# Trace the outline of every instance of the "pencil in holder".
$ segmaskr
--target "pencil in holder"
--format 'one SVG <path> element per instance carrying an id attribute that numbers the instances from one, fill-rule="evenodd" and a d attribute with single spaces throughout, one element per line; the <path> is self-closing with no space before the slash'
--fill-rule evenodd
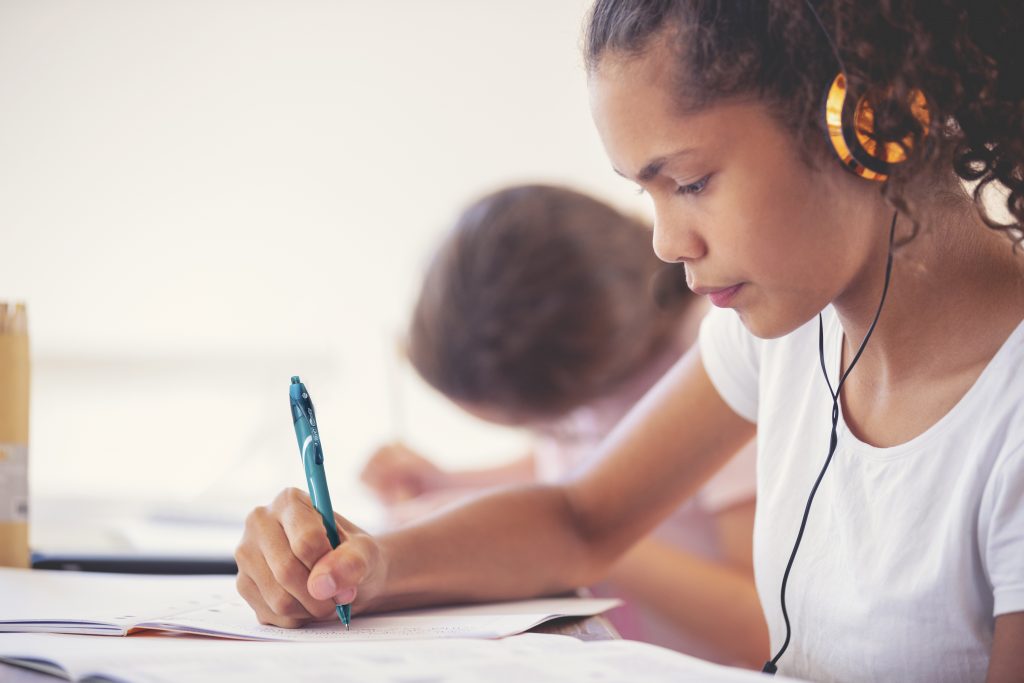
<path id="1" fill-rule="evenodd" d="M 28 511 L 28 452 L 30 367 L 26 309 L 24 304 L 10 305 L 0 301 L 0 566 L 29 567 Z"/>

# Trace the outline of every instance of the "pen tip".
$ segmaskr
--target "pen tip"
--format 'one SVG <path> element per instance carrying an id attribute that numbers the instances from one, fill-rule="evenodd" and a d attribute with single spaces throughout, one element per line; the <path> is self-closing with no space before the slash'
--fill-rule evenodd
<path id="1" fill-rule="evenodd" d="M 336 605 L 336 611 L 341 621 L 344 625 L 346 631 L 350 630 L 350 617 L 348 611 L 344 605 Z"/>

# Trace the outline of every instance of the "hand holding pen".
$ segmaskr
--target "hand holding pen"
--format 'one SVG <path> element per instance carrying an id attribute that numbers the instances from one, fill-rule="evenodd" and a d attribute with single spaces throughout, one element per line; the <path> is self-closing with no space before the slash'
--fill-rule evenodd
<path id="1" fill-rule="evenodd" d="M 320 515 L 332 549 L 337 548 L 341 542 L 335 525 L 333 509 L 325 473 L 323 451 L 320 439 L 313 403 L 304 385 L 298 376 L 292 376 L 289 392 L 292 416 L 301 459 L 305 472 L 309 494 L 314 507 Z M 351 604 L 337 604 L 336 613 L 348 631 L 350 624 Z"/>
<path id="2" fill-rule="evenodd" d="M 239 593 L 253 609 L 261 623 L 294 628 L 311 621 L 322 621 L 336 613 L 344 624 L 350 613 L 345 610 L 356 599 L 357 587 L 363 604 L 381 589 L 379 577 L 385 574 L 380 548 L 372 537 L 333 512 L 323 473 L 323 452 L 319 442 L 318 424 L 310 401 L 308 406 L 293 402 L 292 411 L 298 443 L 306 472 L 309 495 L 295 487 L 283 490 L 269 506 L 256 508 L 247 517 L 243 537 L 234 555 L 239 571 L 236 584 Z M 308 393 L 297 377 L 293 379 L 289 396 L 308 399 Z"/>

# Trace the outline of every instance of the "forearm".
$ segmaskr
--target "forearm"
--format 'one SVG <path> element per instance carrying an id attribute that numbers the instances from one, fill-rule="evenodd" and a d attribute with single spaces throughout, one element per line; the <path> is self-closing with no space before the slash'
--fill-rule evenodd
<path id="1" fill-rule="evenodd" d="M 323 526 L 306 498 L 294 490 L 281 493 L 269 509 L 259 508 L 249 518 L 239 549 L 239 590 L 265 623 L 293 625 L 326 613 L 331 601 L 353 602 L 356 611 L 375 611 L 449 602 L 512 599 L 559 592 L 595 581 L 608 566 L 689 495 L 752 435 L 753 428 L 722 403 L 695 356 L 691 355 L 651 392 L 609 438 L 593 465 L 560 485 L 527 485 L 493 492 L 414 524 L 375 538 L 335 515 L 346 541 L 333 550 L 322 550 Z"/>
<path id="2" fill-rule="evenodd" d="M 1021 683 L 1024 679 L 1024 650 L 1020 647 L 1024 639 L 1024 612 L 1016 612 L 996 616 L 989 668 L 986 679 L 986 683 Z"/>
<path id="3" fill-rule="evenodd" d="M 690 354 L 638 404 L 603 444 L 595 464 L 559 486 L 534 485 L 498 491 L 380 538 L 383 563 L 382 577 L 365 596 L 371 609 L 396 608 L 449 600 L 486 600 L 523 597 L 560 591 L 596 581 L 612 562 L 674 509 L 685 496 L 693 494 L 752 434 L 754 427 L 734 414 L 715 392 L 696 355 Z"/>
<path id="4" fill-rule="evenodd" d="M 627 599 L 642 605 L 670 623 L 678 630 L 705 643 L 732 661 L 741 661 L 758 668 L 768 655 L 769 640 L 760 602 L 750 573 L 723 563 L 711 561 L 654 540 L 645 540 L 638 544 L 613 565 L 607 577 Z"/>
<path id="5" fill-rule="evenodd" d="M 514 599 L 561 592 L 583 584 L 604 568 L 590 544 L 582 534 L 568 495 L 562 487 L 531 485 L 494 492 L 418 523 L 379 537 L 384 570 L 381 582 L 362 603 L 357 599 L 356 608 L 365 611 L 376 611 L 443 603 Z"/>

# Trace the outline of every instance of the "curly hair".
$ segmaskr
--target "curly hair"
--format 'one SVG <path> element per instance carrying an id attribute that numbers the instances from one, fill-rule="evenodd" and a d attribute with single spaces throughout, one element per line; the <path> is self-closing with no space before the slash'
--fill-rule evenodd
<path id="1" fill-rule="evenodd" d="M 647 365 L 677 333 L 682 315 L 694 300 L 679 265 L 661 263 L 653 254 L 648 226 L 589 196 L 564 188 L 541 185 L 510 187 L 481 198 L 464 211 L 430 263 L 409 325 L 408 358 L 424 380 L 451 399 L 528 418 L 554 418 L 609 392 Z"/>
<path id="2" fill-rule="evenodd" d="M 658 37 L 668 40 L 679 65 L 674 74 L 682 110 L 699 109 L 723 98 L 753 95 L 766 102 L 773 114 L 790 130 L 801 153 L 825 151 L 826 140 L 820 114 L 824 93 L 840 67 L 829 41 L 830 36 L 847 77 L 851 97 L 865 96 L 875 111 L 875 142 L 905 144 L 909 159 L 897 167 L 881 189 L 896 207 L 909 212 L 906 189 L 909 182 L 923 172 L 951 166 L 957 177 L 972 184 L 974 206 L 988 227 L 1006 232 L 1016 245 L 1022 241 L 1024 220 L 1024 5 L 1018 0 L 811 0 L 827 35 L 804 0 L 597 0 L 591 11 L 585 39 L 585 60 L 591 73 L 609 50 L 630 56 L 642 55 Z M 1000 223 L 987 212 L 982 196 L 993 182 L 1007 190 L 1006 206 L 1012 222 Z M 926 131 L 910 109 L 915 90 L 925 94 L 931 119 Z"/>

